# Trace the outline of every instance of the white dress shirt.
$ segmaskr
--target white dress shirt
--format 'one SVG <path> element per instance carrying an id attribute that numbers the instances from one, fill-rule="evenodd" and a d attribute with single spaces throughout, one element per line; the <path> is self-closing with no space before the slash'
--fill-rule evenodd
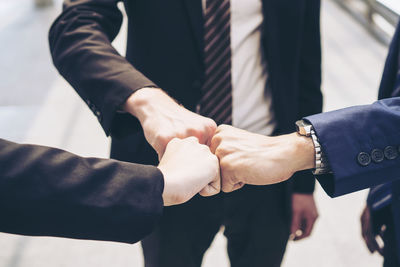
<path id="1" fill-rule="evenodd" d="M 231 60 L 232 66 L 232 95 L 233 99 L 232 112 L 232 122 L 233 126 L 253 132 L 265 135 L 270 135 L 274 130 L 276 125 L 272 107 L 272 101 L 270 89 L 266 86 L 268 77 L 267 67 L 267 63 L 264 56 L 261 40 L 263 20 L 262 0 L 231 0 L 231 46 L 232 56 Z M 203 0 L 203 10 L 206 4 L 206 0 Z"/>

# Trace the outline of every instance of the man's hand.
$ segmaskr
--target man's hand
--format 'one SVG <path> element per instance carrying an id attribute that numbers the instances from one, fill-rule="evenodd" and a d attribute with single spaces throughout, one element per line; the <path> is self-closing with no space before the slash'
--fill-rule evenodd
<path id="1" fill-rule="evenodd" d="M 308 237 L 311 234 L 314 224 L 318 217 L 318 212 L 315 203 L 314 198 L 312 194 L 298 194 L 294 193 L 292 197 L 292 212 L 291 235 L 291 239 L 295 241 Z"/>
<path id="2" fill-rule="evenodd" d="M 220 192 L 220 184 L 219 165 L 217 157 L 211 153 L 208 146 L 199 144 L 198 140 L 194 137 L 190 137 L 185 139 L 179 139 L 175 138 L 170 141 L 162 158 L 158 167 L 164 175 L 164 188 L 163 197 L 165 206 L 181 204 L 189 200 L 195 195 L 200 192 L 201 196 L 209 196 L 214 195 Z"/>
<path id="3" fill-rule="evenodd" d="M 161 159 L 169 141 L 176 137 L 179 138 L 184 138 L 192 136 L 197 137 L 200 143 L 209 145 L 216 129 L 216 123 L 212 120 L 199 115 L 188 110 L 181 106 L 160 89 L 152 88 L 144 88 L 139 90 L 130 96 L 124 105 L 124 109 L 140 120 L 146 139 L 149 143 L 156 151 Z"/>
<path id="4" fill-rule="evenodd" d="M 222 183 L 222 190 L 225 192 L 230 192 L 241 188 L 244 184 L 261 185 L 265 185 L 277 183 L 287 180 L 296 172 L 300 170 L 309 169 L 314 167 L 314 149 L 312 141 L 310 138 L 299 136 L 297 133 L 275 137 L 269 137 L 252 133 L 229 126 L 221 124 L 218 128 L 212 140 L 210 150 L 219 158 L 221 171 Z"/>
<path id="5" fill-rule="evenodd" d="M 376 235 L 374 233 L 372 223 L 370 210 L 368 206 L 366 206 L 361 216 L 362 236 L 370 252 L 373 253 L 377 250 L 383 257 L 383 248 L 380 247 L 376 239 Z"/>

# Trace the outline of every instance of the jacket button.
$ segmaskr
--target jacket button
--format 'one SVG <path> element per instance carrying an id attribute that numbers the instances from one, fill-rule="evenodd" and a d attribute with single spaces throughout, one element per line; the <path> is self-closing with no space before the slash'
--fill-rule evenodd
<path id="1" fill-rule="evenodd" d="M 384 154 L 387 159 L 392 160 L 397 158 L 399 154 L 398 150 L 396 150 L 396 148 L 392 146 L 387 146 L 384 150 Z"/>
<path id="2" fill-rule="evenodd" d="M 369 154 L 365 152 L 360 152 L 358 155 L 358 163 L 362 166 L 368 166 L 371 162 L 371 158 Z"/>
<path id="3" fill-rule="evenodd" d="M 371 153 L 371 157 L 373 162 L 378 163 L 382 162 L 384 159 L 384 152 L 380 149 L 373 149 Z"/>

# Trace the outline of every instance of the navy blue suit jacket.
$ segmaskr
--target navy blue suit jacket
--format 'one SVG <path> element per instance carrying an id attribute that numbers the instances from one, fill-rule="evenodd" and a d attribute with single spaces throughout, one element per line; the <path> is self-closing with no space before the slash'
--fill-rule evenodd
<path id="1" fill-rule="evenodd" d="M 400 27 L 398 26 L 390 47 L 379 91 L 379 101 L 369 105 L 353 107 L 308 117 L 305 118 L 312 123 L 319 139 L 323 150 L 326 154 L 333 171 L 333 175 L 323 175 L 316 177 L 324 189 L 330 196 L 334 197 L 388 182 L 392 182 L 392 210 L 399 248 L 400 248 L 400 74 L 399 70 L 400 62 Z M 396 148 L 398 156 L 393 159 L 385 159 L 378 163 L 365 161 L 363 167 L 358 158 L 360 153 L 364 152 L 370 155 L 373 149 L 380 149 L 384 151 L 388 147 Z"/>

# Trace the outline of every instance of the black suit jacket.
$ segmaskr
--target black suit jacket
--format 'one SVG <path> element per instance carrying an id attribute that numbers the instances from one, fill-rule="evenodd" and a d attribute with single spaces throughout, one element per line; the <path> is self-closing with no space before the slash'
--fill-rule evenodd
<path id="1" fill-rule="evenodd" d="M 202 60 L 203 42 L 203 22 L 201 0 L 128 0 L 124 1 L 128 19 L 128 41 L 126 58 L 119 55 L 111 45 L 121 26 L 122 16 L 117 6 L 118 0 L 65 0 L 63 12 L 54 23 L 49 33 L 50 47 L 54 63 L 60 72 L 72 85 L 98 118 L 106 133 L 113 137 L 112 157 L 122 160 L 155 164 L 157 159 L 156 155 L 146 142 L 138 121 L 132 116 L 116 112 L 134 91 L 147 86 L 159 86 L 189 109 L 194 110 L 201 97 L 200 89 L 204 79 L 204 68 Z M 322 107 L 321 80 L 321 55 L 319 22 L 320 16 L 320 0 L 263 0 L 264 24 L 262 38 L 265 56 L 268 63 L 273 102 L 278 127 L 277 134 L 295 131 L 294 122 L 302 117 L 321 112 Z M 296 174 L 295 190 L 301 192 L 313 192 L 314 180 L 309 171 Z"/>
<path id="2" fill-rule="evenodd" d="M 164 184 L 163 177 L 160 171 L 155 167 L 94 158 L 83 158 L 61 150 L 39 146 L 17 144 L 0 139 L 0 231 L 9 233 L 38 236 L 51 236 L 135 243 L 151 232 L 162 213 L 163 207 L 162 195 Z"/>

